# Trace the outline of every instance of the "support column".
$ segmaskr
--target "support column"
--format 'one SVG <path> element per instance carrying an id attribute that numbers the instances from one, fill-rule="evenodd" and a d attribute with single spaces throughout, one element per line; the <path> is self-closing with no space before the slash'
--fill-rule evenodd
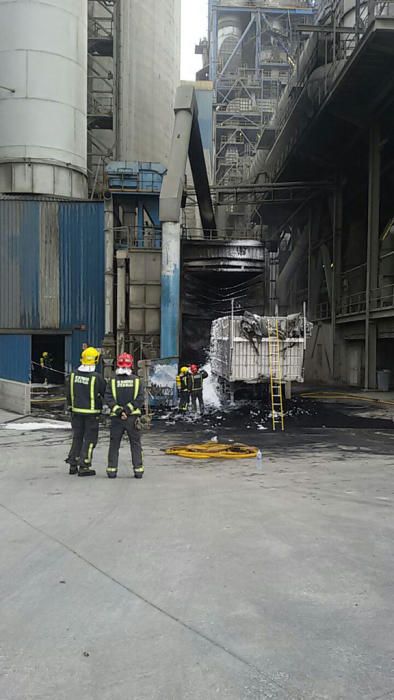
<path id="1" fill-rule="evenodd" d="M 333 207 L 333 253 L 331 283 L 331 364 L 332 377 L 334 380 L 339 378 L 339 373 L 336 364 L 335 352 L 337 336 L 337 325 L 336 321 L 338 304 L 340 300 L 341 290 L 342 258 L 342 241 L 343 219 L 343 194 L 340 180 L 335 188 Z"/>
<path id="2" fill-rule="evenodd" d="M 104 224 L 105 246 L 105 335 L 103 343 L 103 349 L 104 371 L 105 377 L 111 370 L 112 362 L 115 356 L 114 317 L 114 223 L 113 200 L 112 195 L 104 200 Z M 105 371 L 107 366 L 108 372 Z"/>
<path id="3" fill-rule="evenodd" d="M 117 317 L 116 348 L 117 356 L 125 351 L 126 312 L 127 287 L 126 284 L 126 260 L 128 256 L 128 252 L 123 250 L 116 253 L 117 273 Z"/>
<path id="4" fill-rule="evenodd" d="M 179 357 L 180 281 L 180 260 L 181 252 L 180 248 L 181 228 L 180 223 L 168 222 L 164 222 L 162 228 L 162 263 L 161 286 L 161 358 Z"/>
<path id="5" fill-rule="evenodd" d="M 374 123 L 370 128 L 369 139 L 369 173 L 368 196 L 368 228 L 367 251 L 366 290 L 365 340 L 365 372 L 364 383 L 365 389 L 376 389 L 376 356 L 377 334 L 376 324 L 370 318 L 371 291 L 378 287 L 379 247 L 380 213 L 380 172 L 381 168 L 380 145 L 380 127 L 378 123 Z"/>

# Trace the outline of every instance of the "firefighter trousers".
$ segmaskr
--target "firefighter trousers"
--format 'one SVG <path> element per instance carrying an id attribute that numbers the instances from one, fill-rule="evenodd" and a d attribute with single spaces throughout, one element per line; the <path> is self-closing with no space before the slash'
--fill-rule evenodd
<path id="1" fill-rule="evenodd" d="M 184 412 L 187 411 L 189 405 L 190 393 L 188 390 L 181 390 L 180 393 L 179 410 Z"/>
<path id="2" fill-rule="evenodd" d="M 134 470 L 139 469 L 143 466 L 141 439 L 140 431 L 136 426 L 137 416 L 129 416 L 127 420 L 123 420 L 119 417 L 113 417 L 111 421 L 110 438 L 110 443 L 108 457 L 108 468 L 117 469 L 119 457 L 119 451 L 123 435 L 126 431 L 130 444 L 132 462 Z"/>
<path id="3" fill-rule="evenodd" d="M 192 407 L 194 412 L 197 412 L 197 401 L 198 399 L 199 409 L 202 416 L 204 412 L 203 390 L 201 388 L 200 390 L 196 390 L 192 391 Z"/>
<path id="4" fill-rule="evenodd" d="M 90 468 L 92 461 L 93 451 L 98 442 L 99 426 L 99 414 L 82 414 L 74 413 L 71 420 L 73 437 L 72 444 L 68 458 L 68 462 L 72 465 L 78 465 L 82 467 Z"/>

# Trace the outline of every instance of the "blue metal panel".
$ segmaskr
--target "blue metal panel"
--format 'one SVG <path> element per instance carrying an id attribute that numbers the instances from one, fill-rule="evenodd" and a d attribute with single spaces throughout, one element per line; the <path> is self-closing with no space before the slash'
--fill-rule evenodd
<path id="1" fill-rule="evenodd" d="M 4 335 L 0 334 L 0 378 L 15 381 L 26 383 L 30 383 L 31 359 L 31 335 Z"/>
<path id="2" fill-rule="evenodd" d="M 31 329 L 40 327 L 39 310 L 40 254 L 40 202 L 18 199 L 0 201 L 0 327 L 14 329 Z"/>
<path id="3" fill-rule="evenodd" d="M 60 264 L 60 324 L 61 328 L 73 331 L 71 343 L 71 356 L 67 360 L 75 366 L 79 361 L 82 342 L 88 342 L 96 346 L 101 346 L 104 335 L 104 209 L 102 202 L 76 202 L 66 203 L 59 204 Z"/>
<path id="4" fill-rule="evenodd" d="M 166 169 L 164 166 L 158 163 L 132 161 L 134 162 L 121 161 L 113 162 L 107 166 L 106 171 L 108 175 L 109 189 L 120 191 L 153 192 L 159 193 L 161 191 L 162 179 Z"/>

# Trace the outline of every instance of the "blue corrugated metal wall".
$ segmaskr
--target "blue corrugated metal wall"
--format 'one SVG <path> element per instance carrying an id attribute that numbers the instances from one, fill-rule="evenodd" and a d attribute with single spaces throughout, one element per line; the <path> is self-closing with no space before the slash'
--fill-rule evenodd
<path id="1" fill-rule="evenodd" d="M 6 329 L 39 328 L 39 293 L 40 271 L 40 232 L 39 228 L 40 214 L 40 202 L 21 200 L 0 200 L 0 327 Z"/>
<path id="2" fill-rule="evenodd" d="M 48 329 L 49 334 L 54 330 L 72 331 L 72 337 L 66 339 L 66 355 L 67 369 L 78 362 L 82 343 L 87 341 L 100 347 L 104 334 L 104 213 L 103 204 L 99 202 L 65 202 L 15 198 L 11 199 L 0 199 L 0 328 L 10 330 L 6 336 L 8 344 L 4 340 L 0 342 L 0 353 L 4 356 L 3 345 L 9 355 L 16 354 L 18 366 L 24 366 L 19 373 L 20 381 L 27 381 L 30 373 L 30 342 L 29 331 Z M 10 361 L 0 359 L 0 377 L 14 379 L 18 371 L 11 366 Z M 47 327 L 58 316 L 57 307 L 61 310 L 58 327 Z M 27 335 L 11 335 L 14 330 L 26 330 Z M 22 338 L 28 338 L 29 349 L 22 345 Z M 59 250 L 53 243 L 59 238 Z M 87 330 L 80 330 L 79 326 L 85 326 Z"/>
<path id="3" fill-rule="evenodd" d="M 26 383 L 30 382 L 31 352 L 31 336 L 27 335 L 4 335 L 0 334 L 0 378 Z"/>
<path id="4" fill-rule="evenodd" d="M 86 331 L 73 330 L 70 361 L 75 365 L 79 360 L 82 342 L 87 341 L 93 345 L 101 346 L 104 334 L 104 216 L 103 203 L 62 203 L 59 207 L 60 253 L 60 326 L 64 329 L 73 329 L 77 326 L 86 325 Z"/>

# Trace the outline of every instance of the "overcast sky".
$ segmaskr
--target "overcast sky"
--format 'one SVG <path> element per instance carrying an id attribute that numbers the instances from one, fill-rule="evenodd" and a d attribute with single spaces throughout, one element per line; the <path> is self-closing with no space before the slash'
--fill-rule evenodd
<path id="1" fill-rule="evenodd" d="M 208 0 L 182 0 L 182 33 L 181 80 L 195 80 L 195 74 L 202 66 L 202 57 L 194 55 L 195 45 L 198 44 L 200 39 L 207 36 L 208 12 Z"/>

